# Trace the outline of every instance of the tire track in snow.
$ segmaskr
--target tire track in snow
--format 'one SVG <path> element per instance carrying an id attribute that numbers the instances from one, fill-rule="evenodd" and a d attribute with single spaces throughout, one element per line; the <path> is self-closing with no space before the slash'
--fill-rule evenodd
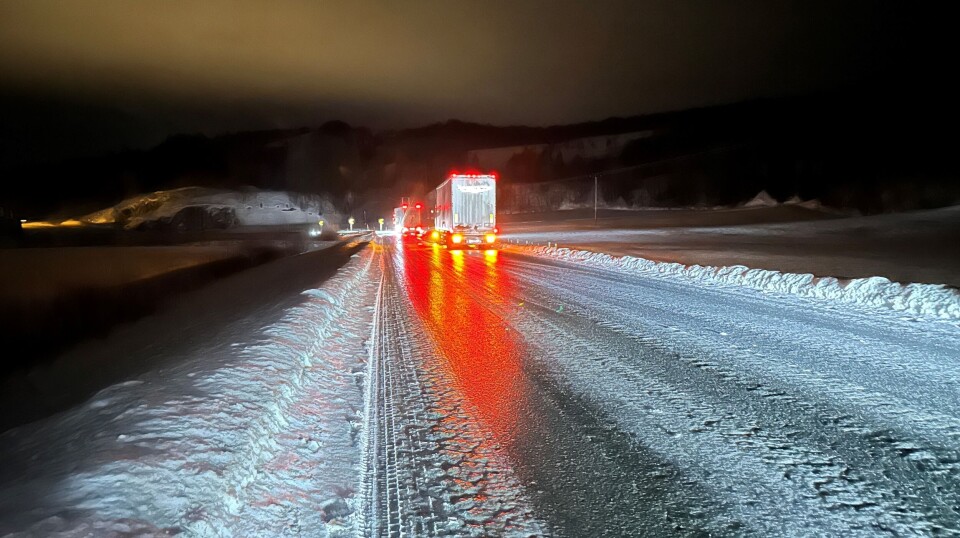
<path id="1" fill-rule="evenodd" d="M 384 275 L 377 315 L 377 335 L 371 360 L 366 422 L 368 433 L 366 458 L 365 533 L 372 536 L 528 536 L 545 534 L 544 526 L 534 516 L 522 488 L 513 473 L 508 459 L 450 376 L 443 354 L 412 310 L 396 257 L 400 252 L 386 250 L 384 256 Z"/>
<path id="2" fill-rule="evenodd" d="M 680 468 L 632 442 L 591 404 L 568 386 L 555 381 L 554 373 L 538 355 L 543 351 L 534 345 L 486 345 L 477 348 L 507 355 L 501 361 L 489 361 L 475 354 L 449 350 L 467 363 L 477 363 L 489 368 L 503 368 L 509 378 L 517 377 L 514 399 L 501 403 L 514 410 L 517 427 L 503 435 L 515 469 L 530 491 L 539 517 L 546 519 L 557 536 L 634 536 L 641 532 L 647 536 L 701 536 L 711 533 L 727 534 L 743 532 L 743 522 L 721 517 L 709 494 Z M 427 285 L 430 295 L 447 309 L 468 312 L 469 316 L 439 316 L 441 326 L 456 332 L 471 330 L 476 337 L 515 340 L 510 334 L 521 334 L 504 326 L 505 311 L 517 304 L 510 277 L 498 269 L 497 256 L 477 253 L 452 253 L 435 249 L 426 256 L 435 262 L 427 276 L 434 286 Z M 425 272 L 420 264 L 413 264 L 419 279 Z M 438 318 L 431 309 L 426 317 Z M 490 294 L 478 293 L 475 288 L 487 290 Z M 445 286 L 453 295 L 442 293 Z M 490 399 L 481 393 L 480 400 Z"/>

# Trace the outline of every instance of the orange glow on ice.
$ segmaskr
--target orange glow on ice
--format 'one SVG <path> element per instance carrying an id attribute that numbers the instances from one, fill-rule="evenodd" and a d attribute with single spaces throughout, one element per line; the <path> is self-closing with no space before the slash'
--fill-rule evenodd
<path id="1" fill-rule="evenodd" d="M 510 441 L 518 427 L 518 409 L 525 395 L 521 364 L 522 343 L 518 334 L 503 323 L 503 319 L 489 310 L 471 291 L 479 289 L 496 290 L 508 295 L 513 285 L 506 273 L 498 270 L 498 252 L 493 250 L 475 254 L 458 251 L 425 249 L 405 252 L 403 275 L 411 303 L 434 341 L 459 392 L 475 406 L 482 420 L 502 442 Z"/>

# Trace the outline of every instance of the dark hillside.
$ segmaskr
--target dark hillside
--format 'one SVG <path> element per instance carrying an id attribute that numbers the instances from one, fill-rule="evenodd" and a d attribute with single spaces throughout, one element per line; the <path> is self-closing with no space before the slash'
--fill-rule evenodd
<path id="1" fill-rule="evenodd" d="M 957 136 L 950 134 L 957 110 L 947 99 L 877 93 L 851 88 L 843 92 L 778 99 L 767 99 L 673 112 L 544 127 L 486 125 L 453 120 L 421 127 L 376 134 L 336 120 L 314 128 L 244 132 L 212 137 L 185 134 L 173 136 L 151 149 L 4 170 L 9 201 L 19 212 L 37 216 L 75 207 L 101 207 L 132 194 L 188 185 L 219 187 L 253 186 L 262 188 L 333 194 L 358 207 L 369 201 L 372 210 L 385 212 L 398 196 L 422 196 L 450 170 L 477 166 L 476 153 L 499 147 L 509 157 L 499 169 L 506 183 L 521 184 L 573 179 L 572 189 L 582 191 L 582 182 L 599 173 L 604 181 L 603 197 L 609 202 L 648 205 L 729 204 L 744 200 L 764 189 L 781 200 L 796 195 L 871 213 L 948 205 L 960 201 L 959 168 L 953 156 Z M 643 134 L 615 150 L 585 156 L 572 151 L 583 138 L 629 136 Z"/>

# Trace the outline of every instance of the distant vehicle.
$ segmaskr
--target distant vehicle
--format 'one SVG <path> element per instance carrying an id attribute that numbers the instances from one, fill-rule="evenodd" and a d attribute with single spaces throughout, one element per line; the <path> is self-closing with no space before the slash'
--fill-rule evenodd
<path id="1" fill-rule="evenodd" d="M 423 227 L 403 227 L 400 234 L 402 238 L 407 239 L 417 239 L 421 238 L 424 232 Z"/>
<path id="2" fill-rule="evenodd" d="M 404 239 L 416 239 L 421 237 L 424 231 L 424 227 L 421 221 L 422 208 L 421 204 L 416 204 L 421 206 L 412 208 L 405 205 L 394 209 L 394 226 L 397 234 Z"/>
<path id="3" fill-rule="evenodd" d="M 445 245 L 451 249 L 473 248 L 488 249 L 500 249 L 499 232 L 496 223 L 496 189 L 497 175 L 493 173 L 486 174 L 472 173 L 451 173 L 444 182 L 428 195 L 428 205 L 433 206 L 434 220 L 433 229 L 428 232 L 428 239 Z"/>

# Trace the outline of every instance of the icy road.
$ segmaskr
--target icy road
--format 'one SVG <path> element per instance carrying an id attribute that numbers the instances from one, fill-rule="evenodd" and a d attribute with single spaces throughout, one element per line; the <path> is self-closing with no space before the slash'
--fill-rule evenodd
<path id="1" fill-rule="evenodd" d="M 105 390 L 85 406 L 1 435 L 0 458 L 18 468 L 0 473 L 0 532 L 111 530 L 222 536 L 284 535 L 449 536 L 795 536 L 960 535 L 960 328 L 949 322 L 921 322 L 889 312 L 743 289 L 710 287 L 507 252 L 459 252 L 383 239 L 355 255 L 333 278 L 301 294 L 302 302 L 269 322 L 247 317 L 239 327 L 260 331 L 251 344 L 238 329 L 218 332 L 223 342 L 187 356 L 219 356 L 215 366 L 201 366 L 208 358 Z"/>
<path id="2" fill-rule="evenodd" d="M 960 530 L 960 332 L 952 325 L 921 325 L 890 316 L 753 293 L 710 289 L 503 253 L 449 252 L 437 248 L 407 245 L 385 250 L 369 423 L 379 429 L 369 443 L 369 524 L 374 532 L 423 534 L 446 531 L 450 521 L 485 527 L 488 534 L 546 532 L 570 536 L 658 534 L 854 535 L 951 533 Z"/>

